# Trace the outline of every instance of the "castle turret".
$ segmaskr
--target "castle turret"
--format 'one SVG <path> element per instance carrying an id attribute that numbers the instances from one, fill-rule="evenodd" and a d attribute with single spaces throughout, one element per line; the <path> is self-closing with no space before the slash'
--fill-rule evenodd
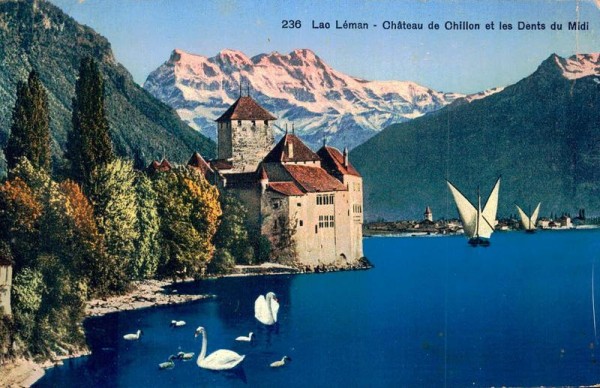
<path id="1" fill-rule="evenodd" d="M 274 135 L 270 122 L 277 119 L 249 96 L 240 96 L 228 110 L 216 120 L 218 124 L 217 158 L 221 160 L 230 161 L 232 165 L 232 172 L 252 172 L 256 170 L 260 162 L 268 153 L 274 145 Z"/>

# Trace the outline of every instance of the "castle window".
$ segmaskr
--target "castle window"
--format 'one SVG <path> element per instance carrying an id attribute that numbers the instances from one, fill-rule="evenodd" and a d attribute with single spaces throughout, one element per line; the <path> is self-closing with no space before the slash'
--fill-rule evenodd
<path id="1" fill-rule="evenodd" d="M 301 203 L 297 203 L 297 206 L 300 207 L 302 206 Z"/>
<path id="2" fill-rule="evenodd" d="M 299 226 L 303 226 L 303 220 L 299 220 Z"/>
<path id="3" fill-rule="evenodd" d="M 254 120 L 252 120 L 252 126 L 256 126 L 256 121 Z"/>
<path id="4" fill-rule="evenodd" d="M 329 227 L 333 228 L 334 226 L 334 217 L 335 216 L 331 215 L 329 217 Z"/>
<path id="5" fill-rule="evenodd" d="M 271 204 L 273 209 L 279 209 L 281 206 L 281 201 L 278 199 L 273 199 Z"/>
<path id="6" fill-rule="evenodd" d="M 318 223 L 319 228 L 323 228 L 324 226 L 324 217 L 325 216 L 321 215 L 319 217 L 319 225 Z"/>
<path id="7" fill-rule="evenodd" d="M 268 125 L 268 121 L 266 120 L 264 120 L 264 125 L 267 126 Z"/>
<path id="8" fill-rule="evenodd" d="M 318 233 L 318 227 L 319 226 L 315 225 L 315 233 Z"/>
<path id="9" fill-rule="evenodd" d="M 237 124 L 238 122 L 238 126 L 241 126 L 242 125 L 242 121 L 240 120 L 238 120 Z"/>

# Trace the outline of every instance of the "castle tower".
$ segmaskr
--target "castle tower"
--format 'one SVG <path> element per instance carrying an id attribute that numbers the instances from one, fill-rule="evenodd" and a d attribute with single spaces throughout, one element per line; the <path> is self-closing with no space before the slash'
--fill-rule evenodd
<path id="1" fill-rule="evenodd" d="M 427 206 L 425 210 L 424 217 L 425 220 L 433 222 L 433 219 L 432 212 L 429 206 Z"/>
<path id="2" fill-rule="evenodd" d="M 217 135 L 218 139 L 217 159 L 231 162 L 232 166 L 231 172 L 235 173 L 242 172 L 252 172 L 256 170 L 260 162 L 269 152 L 273 148 L 274 142 L 273 130 L 270 122 L 277 119 L 249 96 L 240 96 L 228 110 L 216 120 L 218 127 Z"/>

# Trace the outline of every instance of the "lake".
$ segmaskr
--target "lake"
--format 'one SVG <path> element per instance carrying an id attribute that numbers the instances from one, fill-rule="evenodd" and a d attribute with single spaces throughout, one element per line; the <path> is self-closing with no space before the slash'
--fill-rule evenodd
<path id="1" fill-rule="evenodd" d="M 64 366 L 53 368 L 35 385 L 41 387 L 72 386 L 111 386 L 134 387 L 174 386 L 183 387 L 272 387 L 342 386 L 355 387 L 429 387 L 579 385 L 600 383 L 599 344 L 595 329 L 592 299 L 593 272 L 595 279 L 596 304 L 600 303 L 600 230 L 538 232 L 532 235 L 519 232 L 494 233 L 490 248 L 471 248 L 464 237 L 377 237 L 364 239 L 364 252 L 376 267 L 370 270 L 304 275 L 287 275 L 229 278 L 177 285 L 177 293 L 213 293 L 216 298 L 187 304 L 124 312 L 87 320 L 85 324 L 93 354 L 88 357 L 66 361 Z M 158 364 L 179 351 L 200 353 L 201 338 L 194 339 L 194 331 L 200 325 L 207 329 L 208 353 L 224 347 L 246 355 L 241 368 L 229 373 L 207 371 L 196 366 L 196 361 L 176 361 L 173 370 L 158 370 Z M 254 318 L 253 307 L 256 296 L 274 290 L 281 305 L 277 327 L 264 327 Z M 122 336 L 138 329 L 145 331 L 139 342 L 123 341 Z M 286 355 L 293 359 L 282 368 L 270 368 L 269 364 Z M 251 331 L 255 333 L 254 343 L 240 343 L 233 339 Z M 187 325 L 180 328 L 168 327 L 172 319 L 187 321 Z"/>

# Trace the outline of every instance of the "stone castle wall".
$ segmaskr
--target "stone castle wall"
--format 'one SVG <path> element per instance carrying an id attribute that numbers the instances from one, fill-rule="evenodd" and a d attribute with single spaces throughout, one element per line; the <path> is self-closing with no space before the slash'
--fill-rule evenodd
<path id="1" fill-rule="evenodd" d="M 268 121 L 255 121 L 245 120 L 235 121 L 231 122 L 230 130 L 231 136 L 231 144 L 229 153 L 234 165 L 232 172 L 250 172 L 255 171 L 258 165 L 274 146 L 274 137 L 272 128 Z M 223 147 L 229 146 L 227 141 L 224 141 Z M 222 154 L 228 154 L 225 150 Z M 218 146 L 221 147 L 221 141 Z"/>

